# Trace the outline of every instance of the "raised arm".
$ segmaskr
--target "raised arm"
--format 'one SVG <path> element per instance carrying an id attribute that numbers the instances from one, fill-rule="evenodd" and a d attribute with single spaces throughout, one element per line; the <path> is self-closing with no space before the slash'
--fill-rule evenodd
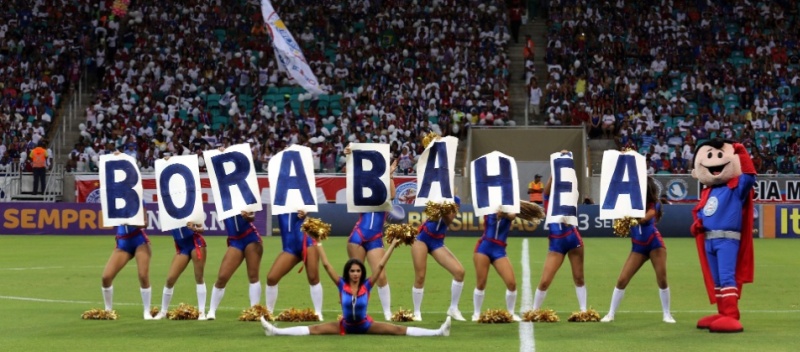
<path id="1" fill-rule="evenodd" d="M 321 243 L 317 245 L 317 247 L 319 256 L 322 262 L 323 266 L 331 279 L 335 284 L 338 284 L 339 275 L 329 262 L 323 247 Z"/>
<path id="2" fill-rule="evenodd" d="M 378 264 L 377 268 L 372 274 L 370 278 L 370 282 L 376 283 L 378 279 L 383 272 L 388 261 L 394 249 L 397 245 L 399 243 L 399 239 L 396 239 L 390 243 L 388 248 Z"/>

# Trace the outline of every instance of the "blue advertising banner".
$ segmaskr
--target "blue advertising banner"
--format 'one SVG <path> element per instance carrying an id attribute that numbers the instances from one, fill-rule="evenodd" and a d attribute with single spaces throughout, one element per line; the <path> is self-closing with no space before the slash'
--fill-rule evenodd
<path id="1" fill-rule="evenodd" d="M 0 234 L 13 235 L 115 235 L 114 229 L 102 225 L 102 217 L 100 203 L 32 203 L 1 203 L 14 206 L 4 207 L 0 211 L 0 220 L 2 227 Z M 223 220 L 217 216 L 214 204 L 204 204 L 204 209 L 206 213 L 205 230 L 204 235 L 227 235 Z M 160 231 L 158 215 L 158 205 L 154 203 L 148 203 L 144 205 L 147 213 L 147 225 L 146 230 L 149 235 L 170 234 Z M 256 217 L 253 223 L 258 231 L 263 235 L 271 224 L 268 213 L 268 208 L 265 204 L 262 211 L 256 213 Z"/>
<path id="2" fill-rule="evenodd" d="M 657 226 L 663 237 L 690 237 L 689 229 L 692 222 L 691 211 L 694 205 L 664 205 L 663 217 Z M 346 212 L 346 206 L 338 204 L 320 204 L 318 213 L 309 214 L 310 217 L 319 218 L 323 221 L 332 224 L 332 236 L 349 236 L 360 214 Z M 578 227 L 582 237 L 614 237 L 612 226 L 614 221 L 598 219 L 599 205 L 578 205 Z M 448 236 L 463 236 L 480 237 L 483 232 L 483 217 L 475 217 L 472 205 L 462 204 L 460 212 L 450 226 L 447 233 Z M 524 237 L 537 236 L 546 237 L 547 233 L 541 224 L 536 229 L 531 222 L 516 219 L 512 226 L 510 236 Z M 420 226 L 424 220 L 424 208 L 407 205 L 402 205 L 406 213 L 406 221 L 413 226 Z M 273 233 L 278 233 L 279 229 L 275 228 Z"/>

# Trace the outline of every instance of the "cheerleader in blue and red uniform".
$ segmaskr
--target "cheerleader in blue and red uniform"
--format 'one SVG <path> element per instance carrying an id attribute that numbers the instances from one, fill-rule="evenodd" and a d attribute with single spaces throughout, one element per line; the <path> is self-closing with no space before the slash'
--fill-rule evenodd
<path id="1" fill-rule="evenodd" d="M 300 270 L 306 269 L 306 273 L 310 287 L 310 292 L 315 312 L 321 322 L 323 320 L 322 313 L 323 292 L 319 276 L 319 257 L 317 251 L 316 241 L 302 231 L 301 226 L 305 220 L 306 212 L 300 211 L 296 213 L 290 213 L 278 215 L 278 219 L 283 247 L 282 251 L 275 260 L 267 276 L 267 281 L 265 293 L 267 309 L 273 313 L 278 294 L 278 283 L 288 272 L 298 264 L 302 262 L 303 266 Z"/>
<path id="2" fill-rule="evenodd" d="M 587 296 L 584 279 L 584 248 L 581 236 L 575 226 L 563 223 L 552 223 L 547 225 L 549 232 L 549 250 L 546 257 L 541 278 L 538 286 L 534 295 L 533 310 L 540 309 L 545 298 L 549 287 L 555 275 L 563 263 L 565 257 L 568 257 L 572 268 L 572 274 L 581 313 L 587 311 Z M 549 205 L 549 200 L 552 178 L 548 182 L 543 191 L 545 203 L 545 210 Z"/>
<path id="3" fill-rule="evenodd" d="M 130 260 L 135 258 L 137 264 L 140 287 L 140 292 L 144 308 L 143 313 L 144 320 L 149 320 L 154 319 L 150 313 L 150 306 L 152 294 L 149 279 L 149 268 L 151 256 L 151 248 L 149 239 L 144 230 L 144 226 L 138 226 L 122 225 L 116 227 L 116 247 L 113 251 L 104 269 L 102 276 L 102 293 L 106 312 L 113 310 L 113 281 L 116 276 Z M 147 217 L 145 212 L 144 218 L 144 223 L 147 224 Z"/>
<path id="4" fill-rule="evenodd" d="M 615 317 L 615 313 L 625 293 L 626 286 L 637 272 L 647 260 L 651 260 L 656 276 L 662 307 L 663 321 L 667 323 L 676 323 L 670 312 L 670 293 L 667 281 L 666 263 L 667 257 L 666 247 L 660 233 L 654 224 L 661 219 L 662 213 L 661 205 L 658 195 L 658 189 L 653 178 L 647 178 L 647 210 L 644 218 L 639 219 L 639 226 L 631 227 L 631 235 L 632 249 L 623 267 L 612 295 L 611 305 L 608 314 L 602 318 L 600 322 L 612 322 Z"/>
<path id="5" fill-rule="evenodd" d="M 427 257 L 429 253 L 443 268 L 452 274 L 451 291 L 451 300 L 447 315 L 458 321 L 465 321 L 458 307 L 463 287 L 465 272 L 463 266 L 451 251 L 445 246 L 444 241 L 447 229 L 457 215 L 457 211 L 444 214 L 438 221 L 428 220 L 420 226 L 419 233 L 411 247 L 413 265 L 415 272 L 415 280 L 412 289 L 412 296 L 414 307 L 413 317 L 415 321 L 421 321 L 421 304 L 423 299 L 425 278 L 427 269 Z M 454 199 L 456 206 L 460 208 L 460 199 L 457 195 Z"/>
<path id="6" fill-rule="evenodd" d="M 377 272 L 377 263 L 385 252 L 382 239 L 384 226 L 388 213 L 384 211 L 380 212 L 369 212 L 361 213 L 358 221 L 355 225 L 348 240 L 347 249 L 349 258 L 368 262 L 373 272 Z M 391 320 L 391 293 L 386 275 L 382 272 L 376 282 L 384 316 L 387 321 Z M 397 168 L 397 159 L 391 164 L 389 173 L 390 175 L 390 198 L 394 200 L 396 193 L 394 182 L 392 176 Z M 351 153 L 349 145 L 343 150 L 347 156 Z"/>
<path id="7" fill-rule="evenodd" d="M 394 249 L 399 242 L 395 239 L 388 247 L 385 253 L 377 264 L 377 269 L 368 279 L 365 265 L 359 259 L 350 259 L 345 265 L 341 276 L 337 273 L 329 262 L 321 245 L 318 245 L 318 252 L 323 265 L 330 277 L 336 284 L 340 294 L 340 300 L 342 308 L 342 319 L 337 322 L 332 322 L 309 326 L 298 326 L 286 328 L 277 328 L 262 317 L 261 322 L 266 336 L 281 335 L 289 335 L 293 336 L 335 334 L 373 334 L 419 336 L 449 336 L 451 320 L 448 316 L 442 326 L 438 329 L 429 329 L 409 327 L 374 321 L 367 313 L 368 301 L 373 284 L 382 273 Z"/>
<path id="8" fill-rule="evenodd" d="M 259 269 L 263 252 L 262 240 L 260 235 L 252 223 L 255 217 L 254 213 L 243 211 L 238 215 L 223 220 L 228 236 L 227 241 L 228 247 L 221 263 L 217 279 L 212 290 L 211 300 L 208 313 L 206 317 L 209 320 L 214 320 L 216 311 L 224 295 L 226 285 L 231 277 L 244 260 L 246 263 L 249 286 L 249 298 L 251 307 L 259 303 L 261 295 L 261 290 Z"/>
<path id="9" fill-rule="evenodd" d="M 484 217 L 485 230 L 482 236 L 477 242 L 473 257 L 477 279 L 473 298 L 474 310 L 472 321 L 479 321 L 481 308 L 483 302 L 489 267 L 494 266 L 507 288 L 505 297 L 507 309 L 512 315 L 514 321 L 521 321 L 520 317 L 514 314 L 517 294 L 516 289 L 516 284 L 513 267 L 506 254 L 507 239 L 511 226 L 517 214 L 498 212 Z"/>
<path id="10" fill-rule="evenodd" d="M 162 304 L 161 309 L 154 319 L 161 320 L 166 316 L 174 291 L 174 286 L 180 276 L 186 268 L 190 261 L 193 263 L 199 314 L 198 320 L 206 320 L 205 307 L 207 292 L 206 286 L 204 282 L 204 271 L 206 260 L 206 243 L 202 235 L 204 229 L 202 224 L 196 224 L 188 221 L 187 226 L 179 228 L 170 231 L 174 239 L 176 252 L 171 264 L 165 286 L 162 293 Z"/>

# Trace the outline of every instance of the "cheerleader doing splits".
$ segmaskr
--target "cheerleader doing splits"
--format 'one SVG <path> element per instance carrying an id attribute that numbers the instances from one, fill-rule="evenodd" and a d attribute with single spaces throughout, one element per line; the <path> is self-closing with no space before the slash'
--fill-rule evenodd
<path id="1" fill-rule="evenodd" d="M 261 322 L 266 336 L 281 335 L 292 335 L 296 336 L 309 335 L 342 334 L 373 334 L 419 336 L 449 336 L 451 323 L 449 316 L 439 329 L 429 329 L 409 327 L 374 321 L 367 313 L 368 301 L 373 284 L 383 272 L 390 257 L 399 240 L 395 240 L 390 244 L 377 265 L 377 269 L 368 279 L 366 268 L 359 259 L 350 259 L 345 265 L 341 276 L 335 271 L 329 262 L 322 246 L 318 244 L 318 252 L 323 265 L 332 281 L 336 284 L 339 291 L 342 310 L 342 319 L 338 322 L 331 322 L 308 326 L 299 326 L 284 328 L 277 328 L 262 317 Z"/>

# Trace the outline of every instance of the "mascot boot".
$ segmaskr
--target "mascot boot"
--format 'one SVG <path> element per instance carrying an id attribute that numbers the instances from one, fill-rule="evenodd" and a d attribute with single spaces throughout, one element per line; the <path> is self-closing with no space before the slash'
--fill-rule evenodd
<path id="1" fill-rule="evenodd" d="M 697 323 L 697 329 L 709 329 L 712 323 L 719 318 L 723 317 L 720 301 L 721 297 L 720 288 L 715 288 L 715 293 L 717 301 L 718 314 L 711 315 L 701 318 Z"/>
<path id="2" fill-rule="evenodd" d="M 740 315 L 738 304 L 739 297 L 738 294 L 738 289 L 735 287 L 726 287 L 721 290 L 722 297 L 718 299 L 718 304 L 719 310 L 722 315 L 719 319 L 714 320 L 709 327 L 709 331 L 715 333 L 737 333 L 743 331 L 743 327 L 739 321 Z"/>

